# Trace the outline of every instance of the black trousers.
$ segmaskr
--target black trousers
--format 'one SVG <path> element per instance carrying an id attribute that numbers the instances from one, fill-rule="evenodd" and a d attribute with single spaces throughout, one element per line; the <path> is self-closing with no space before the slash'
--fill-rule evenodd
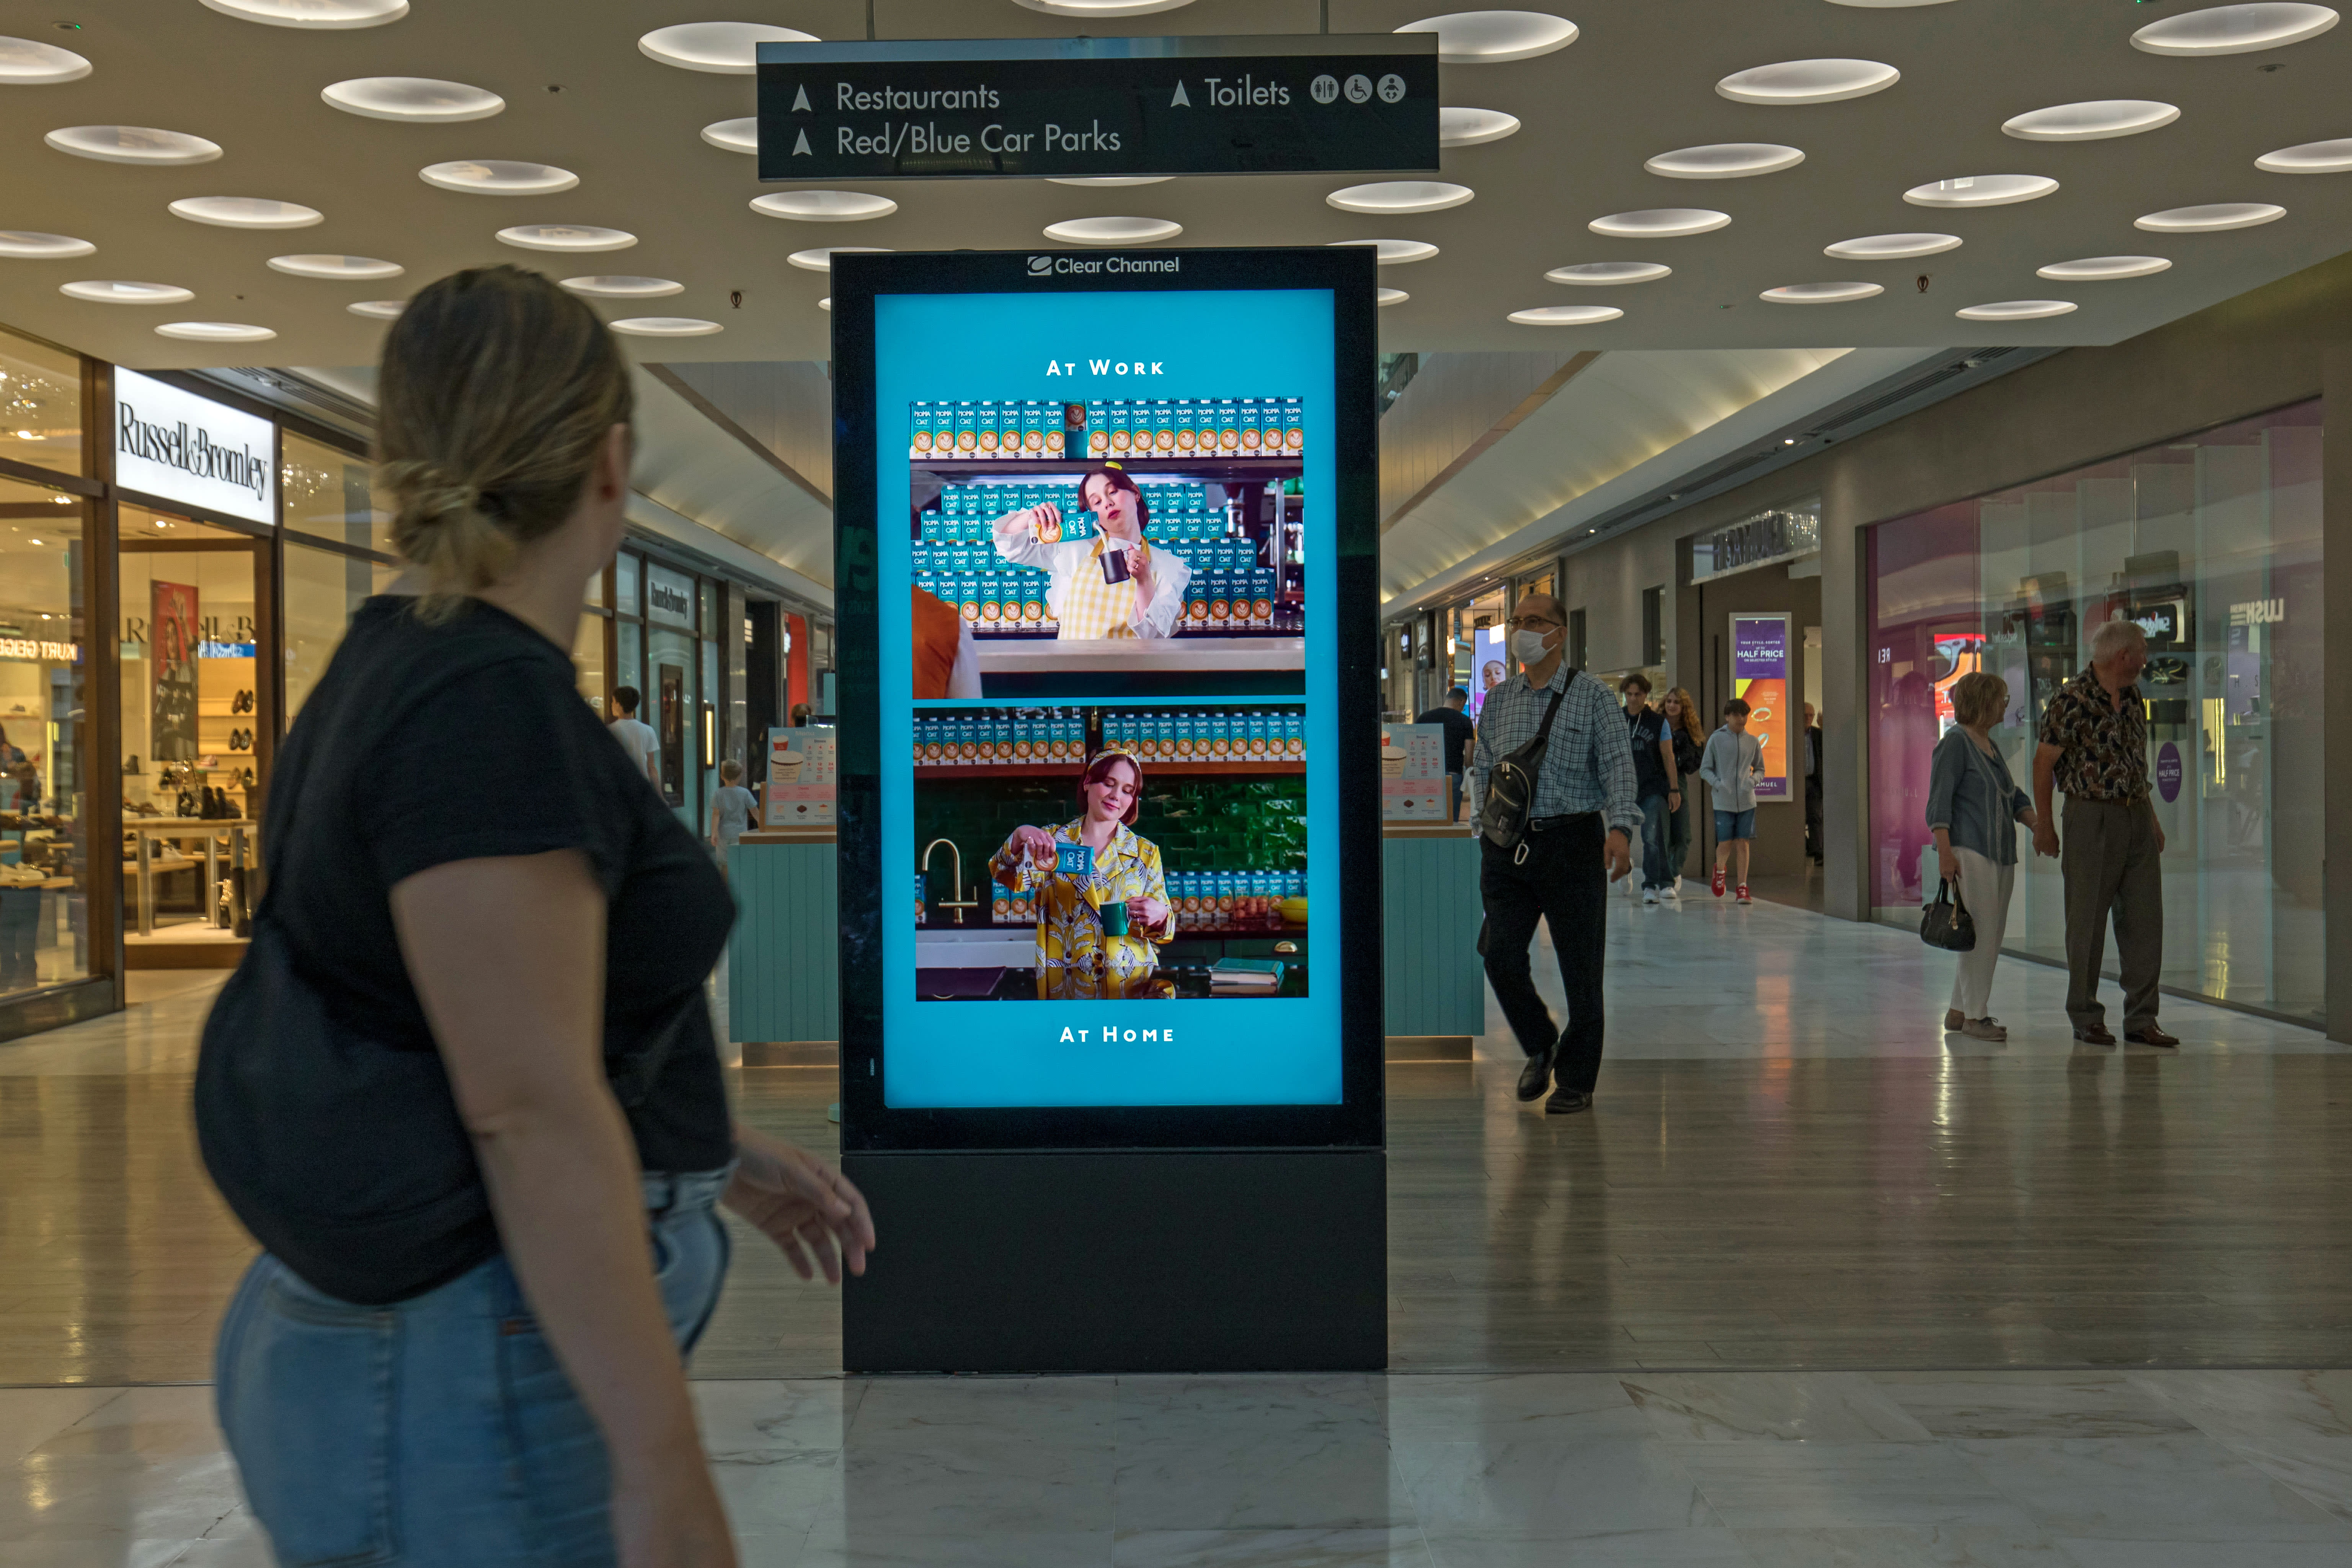
<path id="1" fill-rule="evenodd" d="M 1608 882 L 1603 858 L 1604 826 L 1598 812 L 1571 816 L 1528 835 L 1522 861 L 1482 840 L 1481 891 L 1486 920 L 1485 959 L 1487 977 L 1524 1052 L 1530 1057 L 1558 1047 L 1554 1077 L 1559 1087 L 1589 1094 L 1594 1089 L 1603 1048 L 1602 979 Z M 1566 1030 L 1558 1030 L 1532 980 L 1530 949 L 1538 917 L 1549 924 L 1561 974 L 1569 1017 Z"/>
<path id="2" fill-rule="evenodd" d="M 1823 797 L 1822 782 L 1819 776 L 1807 776 L 1804 787 L 1804 804 L 1806 843 L 1806 852 L 1809 858 L 1818 860 L 1823 859 Z"/>

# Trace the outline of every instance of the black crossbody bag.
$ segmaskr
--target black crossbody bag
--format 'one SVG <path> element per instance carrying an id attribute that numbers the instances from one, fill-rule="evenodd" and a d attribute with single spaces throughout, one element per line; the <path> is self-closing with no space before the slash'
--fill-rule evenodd
<path id="1" fill-rule="evenodd" d="M 1562 687 L 1553 693 L 1536 737 L 1499 759 L 1488 776 L 1486 798 L 1478 816 L 1482 837 L 1497 848 L 1512 854 L 1514 865 L 1524 861 L 1527 852 L 1526 839 L 1539 772 L 1548 749 L 1549 732 L 1564 695 L 1579 672 L 1571 668 Z"/>

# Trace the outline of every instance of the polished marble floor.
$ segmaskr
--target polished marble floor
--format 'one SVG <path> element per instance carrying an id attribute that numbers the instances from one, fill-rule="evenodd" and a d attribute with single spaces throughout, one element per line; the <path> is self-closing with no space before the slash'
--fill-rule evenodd
<path id="1" fill-rule="evenodd" d="M 1610 1058 L 1592 1114 L 1547 1120 L 1508 1096 L 1517 1056 L 1496 1013 L 1471 1063 L 1399 1064 L 1391 1069 L 1391 1372 L 1388 1376 L 855 1380 L 837 1375 L 835 1302 L 747 1242 L 696 1369 L 708 1434 L 750 1563 L 1709 1564 L 2334 1565 L 2352 1563 L 2352 1054 L 2297 1027 L 2166 999 L 2180 1053 L 2077 1048 L 2057 1010 L 2063 977 L 2034 964 L 2004 964 L 1995 1006 L 2015 1030 L 2005 1047 L 1943 1037 L 1949 961 L 1904 935 L 1774 905 L 1647 908 L 1612 904 Z M 206 1354 L 219 1305 L 251 1248 L 201 1180 L 185 1111 L 194 1043 L 212 987 L 176 980 L 126 1015 L 0 1047 L 0 1564 L 253 1565 L 268 1560 L 209 1423 Z M 737 1079 L 745 1116 L 826 1148 L 828 1073 L 751 1068 Z"/>

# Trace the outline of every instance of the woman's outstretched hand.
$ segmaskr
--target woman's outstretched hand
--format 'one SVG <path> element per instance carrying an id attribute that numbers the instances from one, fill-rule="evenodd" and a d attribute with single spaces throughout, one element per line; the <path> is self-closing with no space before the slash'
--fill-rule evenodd
<path id="1" fill-rule="evenodd" d="M 1057 849 L 1052 836 L 1044 830 L 1032 826 L 1024 826 L 1015 829 L 1013 837 L 1032 863 L 1051 866 L 1057 858 Z"/>
<path id="2" fill-rule="evenodd" d="M 811 1279 L 820 1268 L 829 1284 L 840 1284 L 845 1261 L 849 1273 L 863 1274 L 866 1254 L 877 1246 L 873 1221 L 864 1196 L 839 1171 L 811 1153 L 738 1124 L 736 1131 L 738 1165 L 723 1201 L 725 1205 L 773 1240 L 803 1279 Z"/>

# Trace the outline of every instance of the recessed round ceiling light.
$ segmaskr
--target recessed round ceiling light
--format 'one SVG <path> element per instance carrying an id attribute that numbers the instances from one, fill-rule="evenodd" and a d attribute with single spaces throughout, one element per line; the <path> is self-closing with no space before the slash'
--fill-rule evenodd
<path id="1" fill-rule="evenodd" d="M 2037 276 L 2047 279 L 2065 281 L 2117 279 L 2152 275 L 2169 268 L 2172 264 L 2168 258 L 2145 256 L 2112 256 L 2085 258 L 2053 264 L 2037 268 Z"/>
<path id="2" fill-rule="evenodd" d="M 1538 12 L 1506 10 L 1458 12 L 1423 19 L 1395 28 L 1398 33 L 1435 33 L 1439 39 L 1439 59 L 1447 64 L 1481 64 L 1504 63 L 1539 57 L 1568 47 L 1580 35 L 1577 25 L 1562 17 Z"/>
<path id="3" fill-rule="evenodd" d="M 208 196 L 179 199 L 168 204 L 169 212 L 184 219 L 210 226 L 257 229 L 289 229 L 314 226 L 323 221 L 323 216 L 319 210 L 297 204 L 264 198 Z"/>
<path id="4" fill-rule="evenodd" d="M 31 231 L 0 230 L 0 258 L 36 259 L 68 258 L 95 253 L 96 247 L 91 242 L 70 237 Z"/>
<path id="5" fill-rule="evenodd" d="M 373 319 L 389 320 L 397 318 L 406 308 L 406 300 L 388 300 L 357 302 L 349 305 L 345 308 L 349 313 Z"/>
<path id="6" fill-rule="evenodd" d="M 1376 289 L 1376 305 L 1380 307 L 1391 306 L 1407 301 L 1411 298 L 1407 291 L 1393 288 L 1382 287 Z"/>
<path id="7" fill-rule="evenodd" d="M 2090 100 L 2057 105 L 2014 116 L 2001 123 L 2002 132 L 2016 139 L 2042 142 L 2066 142 L 2107 139 L 2140 133 L 2172 123 L 2181 116 L 2179 107 L 2158 100 Z"/>
<path id="8" fill-rule="evenodd" d="M 2181 56 L 2213 56 L 2252 52 L 2288 45 L 2314 37 L 2336 26 L 2339 15 L 2326 6 L 2305 4 L 2245 4 L 2186 12 L 2148 24 L 2130 35 L 2133 47 L 2154 54 Z"/>
<path id="9" fill-rule="evenodd" d="M 1442 107 L 1439 111 L 1439 141 L 1441 147 L 1456 147 L 1483 144 L 1510 137 L 1521 129 L 1521 122 L 1517 117 L 1499 110 L 1462 107 Z"/>
<path id="10" fill-rule="evenodd" d="M 538 163 L 494 160 L 451 161 L 426 166 L 419 172 L 421 180 L 438 188 L 472 194 L 509 195 L 551 194 L 577 187 L 579 177 L 568 170 Z"/>
<path id="11" fill-rule="evenodd" d="M 404 266 L 385 259 L 333 254 L 298 254 L 270 258 L 267 263 L 271 269 L 292 276 L 335 280 L 379 279 L 401 276 L 404 271 Z"/>
<path id="12" fill-rule="evenodd" d="M 59 292 L 77 300 L 97 302 L 143 305 L 181 303 L 194 298 L 193 291 L 183 287 L 156 283 L 117 280 L 89 280 L 70 282 L 60 286 Z"/>
<path id="13" fill-rule="evenodd" d="M 1108 188 L 1118 188 L 1153 184 L 1171 181 L 1175 176 L 1106 176 L 1102 177 L 1048 177 L 1047 183 L 1071 186 Z"/>
<path id="14" fill-rule="evenodd" d="M 1587 226 L 1591 232 L 1606 236 L 1626 237 L 1668 237 L 1696 235 L 1726 227 L 1733 221 L 1727 214 L 1708 209 L 1688 208 L 1659 208 L 1615 214 L 1592 220 Z"/>
<path id="15" fill-rule="evenodd" d="M 1407 264 L 1432 258 L 1439 254 L 1439 247 L 1426 242 L 1401 239 L 1360 239 L 1328 243 L 1335 247 L 1368 247 L 1376 249 L 1376 265 L 1382 266 Z"/>
<path id="16" fill-rule="evenodd" d="M 323 88 L 320 97 L 332 108 L 366 118 L 403 121 L 441 123 L 474 121 L 497 115 L 507 106 L 503 98 L 486 89 L 438 79 L 390 76 L 346 79 Z"/>
<path id="17" fill-rule="evenodd" d="M 1791 304 L 1812 304 L 1845 302 L 1875 297 L 1885 292 L 1883 285 L 1861 281 L 1834 281 L 1781 286 L 1762 291 L 1759 297 L 1767 302 Z"/>
<path id="18" fill-rule="evenodd" d="M 1620 319 L 1624 312 L 1619 308 L 1596 306 L 1546 306 L 1510 312 L 1507 320 L 1517 324 L 1548 326 L 1596 324 Z"/>
<path id="19" fill-rule="evenodd" d="M 199 164 L 220 158 L 224 152 L 218 144 L 187 133 L 142 127 L 110 125 L 66 127 L 46 133 L 43 140 L 50 148 L 77 156 L 117 163 L 163 165 Z"/>
<path id="20" fill-rule="evenodd" d="M 1856 8 L 1911 8 L 1939 4 L 1948 3 L 1948 0 L 1829 0 L 1829 3 Z"/>
<path id="21" fill-rule="evenodd" d="M 1105 216 L 1067 220 L 1047 226 L 1043 232 L 1045 237 L 1065 243 L 1108 246 L 1153 243 L 1180 237 L 1183 232 L 1182 226 L 1171 220 L 1134 216 Z"/>
<path id="22" fill-rule="evenodd" d="M 764 215 L 798 221 L 819 222 L 850 222 L 881 218 L 897 212 L 898 204 L 887 198 L 867 194 L 844 191 L 806 190 L 770 194 L 751 200 L 751 208 Z"/>
<path id="23" fill-rule="evenodd" d="M 610 323 L 612 330 L 625 334 L 655 337 L 691 337 L 715 334 L 724 330 L 719 323 L 702 319 L 674 317 L 637 317 L 618 320 Z"/>
<path id="24" fill-rule="evenodd" d="M 704 127 L 699 134 L 704 142 L 720 149 L 739 153 L 756 154 L 758 148 L 758 122 L 755 116 L 718 121 Z"/>
<path id="25" fill-rule="evenodd" d="M 213 342 L 255 342 L 273 339 L 278 335 L 273 330 L 255 325 L 214 321 L 183 321 L 159 325 L 153 330 L 160 335 L 181 340 Z"/>
<path id="26" fill-rule="evenodd" d="M 639 51 L 658 62 L 693 71 L 749 76 L 756 72 L 756 46 L 762 42 L 815 42 L 815 36 L 797 29 L 764 24 L 732 22 L 707 22 L 674 25 L 651 31 L 638 38 Z"/>
<path id="27" fill-rule="evenodd" d="M 2308 142 L 2281 149 L 2263 155 L 2256 160 L 2256 167 L 2268 172 L 2288 174 L 2319 174 L 2352 171 L 2352 138 Z"/>
<path id="28" fill-rule="evenodd" d="M 1563 284 L 1584 286 L 1619 285 L 1655 280 L 1671 275 L 1672 268 L 1664 264 L 1626 261 L 1575 264 L 1550 269 L 1544 274 L 1547 280 Z"/>
<path id="29" fill-rule="evenodd" d="M 2078 308 L 2074 302 L 2046 300 L 2022 300 L 1990 303 L 1964 308 L 1955 312 L 1958 319 L 1980 321 L 2008 321 L 2053 317 L 2073 312 Z"/>
<path id="30" fill-rule="evenodd" d="M 1918 185 L 1904 193 L 1903 201 L 1915 205 L 1943 208 L 1959 208 L 2016 204 L 2042 197 L 2059 190 L 2059 181 L 2043 176 L 2005 174 L 1956 177 Z"/>
<path id="31" fill-rule="evenodd" d="M 583 252 L 607 251 L 626 248 L 638 243 L 635 235 L 614 228 L 591 226 L 552 225 L 515 226 L 497 231 L 495 237 L 500 242 L 516 247 L 543 251 Z"/>
<path id="32" fill-rule="evenodd" d="M 1066 16 L 1097 17 L 1138 16 L 1176 9 L 1190 4 L 1192 0 L 1015 0 L 1016 4 L 1032 10 Z"/>
<path id="33" fill-rule="evenodd" d="M 1774 106 L 1832 102 L 1857 98 L 1882 91 L 1901 80 L 1898 69 L 1880 62 L 1850 58 L 1818 58 L 1780 62 L 1741 70 L 1718 80 L 1716 89 L 1719 95 L 1737 101 Z"/>
<path id="34" fill-rule="evenodd" d="M 87 58 L 67 49 L 34 40 L 0 36 L 0 85 L 52 85 L 84 79 L 91 74 L 92 65 Z"/>
<path id="35" fill-rule="evenodd" d="M 2223 203 L 2185 206 L 2147 214 L 2135 220 L 2135 227 L 2151 232 L 2212 232 L 2252 227 L 2273 222 L 2285 216 L 2286 209 L 2277 205 L 2256 203 Z"/>
<path id="36" fill-rule="evenodd" d="M 1691 147 L 1663 153 L 1647 160 L 1643 167 L 1654 174 L 1680 179 L 1727 179 L 1765 174 L 1793 167 L 1804 161 L 1806 153 L 1794 147 L 1768 143 L 1725 143 Z"/>
<path id="37" fill-rule="evenodd" d="M 864 253 L 887 253 L 889 247 L 832 247 L 797 251 L 786 256 L 787 264 L 796 268 L 822 272 L 830 272 L 833 256 L 845 252 Z"/>
<path id="38" fill-rule="evenodd" d="M 1824 255 L 1834 258 L 1872 260 L 1902 259 L 1940 253 L 1959 247 L 1964 243 L 1960 237 L 1933 233 L 1902 233 L 1864 237 L 1835 243 L 1824 248 Z"/>
<path id="39" fill-rule="evenodd" d="M 400 20 L 409 13 L 408 0 L 202 0 L 207 7 L 234 17 L 269 26 L 316 30 L 343 30 L 378 26 Z"/>
<path id="40" fill-rule="evenodd" d="M 817 302 L 819 308 L 829 312 L 832 307 L 832 301 L 829 296 L 821 298 Z"/>
<path id="41" fill-rule="evenodd" d="M 559 286 L 577 294 L 597 297 L 625 298 L 656 298 L 683 293 L 685 287 L 682 283 L 659 278 L 621 275 L 590 275 L 563 279 Z"/>
<path id="42" fill-rule="evenodd" d="M 1382 215 L 1425 213 L 1449 209 L 1470 202 L 1475 194 L 1470 187 L 1439 181 L 1393 181 L 1355 185 L 1332 192 L 1325 198 L 1328 205 L 1341 211 Z"/>

